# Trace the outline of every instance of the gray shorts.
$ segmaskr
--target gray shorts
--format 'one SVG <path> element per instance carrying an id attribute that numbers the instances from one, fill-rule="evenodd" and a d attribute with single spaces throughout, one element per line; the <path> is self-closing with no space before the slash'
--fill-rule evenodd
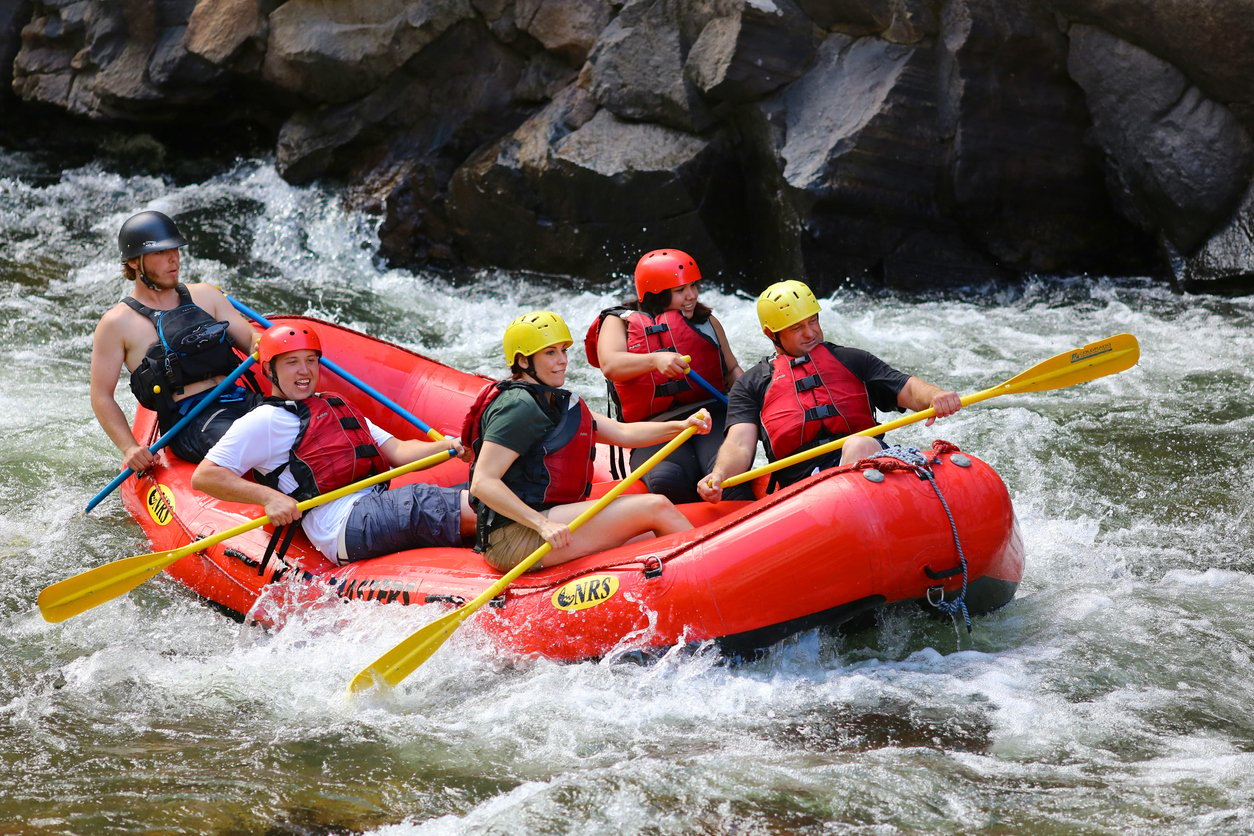
<path id="1" fill-rule="evenodd" d="M 394 489 L 376 490 L 357 501 L 351 511 L 343 533 L 344 555 L 341 562 L 352 562 L 408 549 L 438 546 L 462 546 L 460 489 L 423 484 L 410 484 Z"/>

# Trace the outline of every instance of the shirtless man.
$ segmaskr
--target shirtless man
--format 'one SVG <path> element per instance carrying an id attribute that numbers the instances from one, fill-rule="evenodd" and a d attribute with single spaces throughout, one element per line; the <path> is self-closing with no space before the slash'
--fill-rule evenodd
<path id="1" fill-rule="evenodd" d="M 183 285 L 179 282 L 180 250 L 187 243 L 171 218 L 159 212 L 146 211 L 132 216 L 121 227 L 118 239 L 123 276 L 134 284 L 128 295 L 103 315 L 94 332 L 91 365 L 90 392 L 93 411 L 102 428 L 122 453 L 122 465 L 138 473 L 153 465 L 153 456 L 145 446 L 137 443 L 114 393 L 123 365 L 129 371 L 131 389 L 142 405 L 156 411 L 163 434 L 242 362 L 231 347 L 251 354 L 258 335 L 216 287 L 202 283 Z M 234 385 L 169 442 L 171 449 L 182 458 L 197 463 L 235 419 L 262 401 L 261 394 Z"/>

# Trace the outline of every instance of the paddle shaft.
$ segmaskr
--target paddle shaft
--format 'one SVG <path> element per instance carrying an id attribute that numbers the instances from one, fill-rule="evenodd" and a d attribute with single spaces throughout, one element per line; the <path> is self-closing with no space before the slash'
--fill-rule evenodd
<path id="1" fill-rule="evenodd" d="M 750 470 L 728 478 L 721 483 L 723 488 L 728 488 L 748 482 L 755 478 L 828 453 L 840 449 L 850 437 L 857 435 L 864 436 L 874 436 L 935 416 L 935 409 L 929 408 L 861 431 L 856 432 L 823 444 L 817 447 L 782 458 L 756 469 Z M 995 388 L 960 398 L 962 405 L 966 406 L 1004 393 Z"/>
<path id="2" fill-rule="evenodd" d="M 270 522 L 269 516 L 263 516 L 172 551 L 147 554 L 123 559 L 99 566 L 47 587 L 38 595 L 38 603 L 44 619 L 51 622 L 62 621 L 132 590 L 182 558 Z M 396 477 L 442 463 L 457 454 L 455 448 L 445 450 L 298 503 L 297 507 L 302 512 Z"/>
<path id="3" fill-rule="evenodd" d="M 217 402 L 217 398 L 230 387 L 256 362 L 257 356 L 253 354 L 246 358 L 234 371 L 221 381 L 198 402 L 173 426 L 148 448 L 150 453 L 155 453 L 171 442 L 175 436 L 179 433 L 212 404 Z M 85 513 L 89 513 L 114 490 L 126 481 L 134 472 L 132 468 L 126 468 L 107 485 L 86 505 Z"/>
<path id="4" fill-rule="evenodd" d="M 694 370 L 690 368 L 684 373 L 695 381 L 717 400 L 726 407 L 728 401 L 726 395 L 721 392 Z M 682 355 L 682 360 L 686 363 L 691 363 L 691 355 Z"/>
<path id="5" fill-rule="evenodd" d="M 319 362 L 325 367 L 420 429 L 432 440 L 440 440 L 444 438 L 443 434 L 426 423 L 397 403 L 324 356 Z M 265 317 L 232 297 L 226 297 L 239 312 L 255 321 L 264 328 L 272 327 L 272 323 Z"/>
<path id="6" fill-rule="evenodd" d="M 691 369 L 686 373 L 701 386 L 707 390 L 712 396 L 722 404 L 726 406 L 728 402 L 727 396 L 721 392 L 694 370 Z"/>
<path id="7" fill-rule="evenodd" d="M 545 556 L 553 546 L 545 542 L 475 598 L 463 606 L 439 618 L 416 631 L 355 676 L 348 686 L 350 694 L 371 688 L 378 679 L 395 686 L 431 656 L 467 618 L 506 589 L 512 582 Z M 695 433 L 696 427 L 688 427 L 655 453 L 593 504 L 578 515 L 568 525 L 573 532 L 597 514 Z"/>
<path id="8" fill-rule="evenodd" d="M 1129 334 L 1120 334 L 1055 356 L 994 387 L 961 398 L 961 405 L 966 406 L 1002 395 L 1031 391 L 1046 391 L 1075 385 L 1130 368 L 1139 358 L 1139 346 L 1135 337 Z M 721 486 L 728 489 L 758 477 L 834 451 L 842 447 L 849 436 L 845 436 L 814 448 L 779 459 L 764 466 L 746 471 L 723 480 Z M 926 409 L 849 435 L 873 436 L 935 416 L 935 409 Z"/>

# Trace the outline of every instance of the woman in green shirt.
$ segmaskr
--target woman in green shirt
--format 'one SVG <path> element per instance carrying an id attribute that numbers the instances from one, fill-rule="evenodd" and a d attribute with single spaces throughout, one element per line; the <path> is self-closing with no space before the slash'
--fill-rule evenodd
<path id="1" fill-rule="evenodd" d="M 620 497 L 573 532 L 567 525 L 587 507 L 596 442 L 625 447 L 649 446 L 670 440 L 691 425 L 708 434 L 711 420 L 703 411 L 679 421 L 622 423 L 590 410 L 583 401 L 564 388 L 571 335 L 561 316 L 544 310 L 518 316 L 507 328 L 503 340 L 504 357 L 513 372 L 510 379 L 486 388 L 469 414 L 463 436 L 475 452 L 470 491 L 478 522 L 476 548 L 494 568 L 505 573 L 547 541 L 553 548 L 533 569 L 555 565 L 621 544 L 646 534 L 659 536 L 689 529 L 693 526 L 666 497 L 650 494 L 628 494 Z"/>

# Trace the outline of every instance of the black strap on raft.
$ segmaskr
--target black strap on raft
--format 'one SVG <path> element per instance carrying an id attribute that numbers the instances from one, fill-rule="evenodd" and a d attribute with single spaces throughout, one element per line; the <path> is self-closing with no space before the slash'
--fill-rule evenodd
<path id="1" fill-rule="evenodd" d="M 870 458 L 892 458 L 909 465 L 919 477 L 929 481 L 947 516 L 959 559 L 962 576 L 962 585 L 959 594 L 951 600 L 944 600 L 943 587 L 935 587 L 928 590 L 927 602 L 941 612 L 952 615 L 957 612 L 961 612 L 969 635 L 972 631 L 972 623 L 965 600 L 968 588 L 968 563 L 957 530 L 955 521 L 945 498 L 937 483 L 932 469 L 926 457 L 917 448 L 896 446 L 883 451 Z M 934 595 L 933 589 L 939 589 L 939 595 Z M 929 570 L 928 575 L 936 574 Z"/>
<path id="2" fill-rule="evenodd" d="M 284 560 L 297 526 L 292 524 L 276 527 L 268 544 L 262 560 L 258 567 L 258 575 L 263 576 L 271 559 L 276 556 L 280 561 Z"/>
<path id="3" fill-rule="evenodd" d="M 610 468 L 610 474 L 613 479 L 620 480 L 628 475 L 626 455 L 623 448 L 611 444 L 609 448 Z M 612 382 L 606 379 L 608 411 L 609 415 L 617 420 L 621 421 L 623 414 L 622 406 Z"/>

